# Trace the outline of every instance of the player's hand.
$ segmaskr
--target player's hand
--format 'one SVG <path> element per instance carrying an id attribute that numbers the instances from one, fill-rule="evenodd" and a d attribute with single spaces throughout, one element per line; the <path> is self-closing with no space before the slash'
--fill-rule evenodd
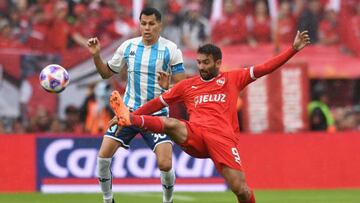
<path id="1" fill-rule="evenodd" d="M 158 72 L 157 73 L 157 77 L 159 86 L 162 88 L 166 90 L 169 89 L 170 83 L 170 79 L 169 74 L 165 72 L 160 71 Z"/>
<path id="2" fill-rule="evenodd" d="M 99 54 L 101 46 L 100 47 L 100 42 L 97 37 L 92 38 L 88 39 L 87 43 L 87 47 L 89 51 L 93 56 Z"/>
<path id="3" fill-rule="evenodd" d="M 305 47 L 308 44 L 310 44 L 310 38 L 307 30 L 306 30 L 302 32 L 298 31 L 297 32 L 293 45 L 294 49 L 298 50 L 298 51 Z"/>

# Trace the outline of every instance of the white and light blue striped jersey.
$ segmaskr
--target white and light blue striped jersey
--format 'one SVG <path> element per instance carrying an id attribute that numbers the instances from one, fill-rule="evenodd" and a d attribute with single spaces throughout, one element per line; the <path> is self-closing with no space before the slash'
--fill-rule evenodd
<path id="1" fill-rule="evenodd" d="M 173 74 L 181 73 L 185 72 L 183 61 L 182 52 L 178 49 L 176 44 L 162 37 L 160 37 L 156 43 L 150 46 L 143 45 L 142 37 L 138 37 L 127 40 L 121 44 L 112 57 L 107 63 L 110 70 L 118 74 L 122 68 L 127 67 L 128 79 L 125 93 L 123 101 L 129 107 L 127 108 L 135 110 L 152 99 L 162 94 L 165 91 L 159 86 L 157 78 L 157 72 L 161 71 Z M 168 108 L 164 108 L 160 112 L 154 113 L 163 115 L 168 114 Z"/>

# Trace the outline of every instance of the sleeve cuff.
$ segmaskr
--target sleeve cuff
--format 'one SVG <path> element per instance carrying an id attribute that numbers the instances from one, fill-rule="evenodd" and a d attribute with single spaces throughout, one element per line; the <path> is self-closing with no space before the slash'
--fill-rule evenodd
<path id="1" fill-rule="evenodd" d="M 118 74 L 120 72 L 117 72 L 111 68 L 112 67 L 108 64 L 110 63 L 107 63 L 107 66 L 110 70 L 111 71 L 114 73 Z"/>

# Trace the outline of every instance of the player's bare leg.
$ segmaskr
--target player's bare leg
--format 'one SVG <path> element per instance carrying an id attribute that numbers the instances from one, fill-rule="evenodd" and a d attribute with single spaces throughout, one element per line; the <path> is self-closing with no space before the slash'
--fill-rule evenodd
<path id="1" fill-rule="evenodd" d="M 187 129 L 185 123 L 177 119 L 173 118 L 165 117 L 161 117 L 162 121 L 163 119 L 164 128 L 164 132 L 171 137 L 172 140 L 177 144 L 183 144 L 187 139 L 188 134 Z"/>
<path id="2" fill-rule="evenodd" d="M 156 146 L 155 151 L 157 162 L 160 172 L 162 188 L 163 188 L 163 202 L 166 203 L 171 203 L 173 199 L 173 195 L 175 180 L 175 174 L 173 169 L 172 171 L 172 144 L 168 142 L 166 142 L 160 144 Z"/>
<path id="3" fill-rule="evenodd" d="M 239 203 L 255 203 L 255 200 L 254 195 L 252 191 L 247 185 L 244 173 L 238 170 L 232 169 L 224 165 L 221 173 L 224 178 L 232 191 L 237 197 Z"/>
<path id="4" fill-rule="evenodd" d="M 101 145 L 97 159 L 97 167 L 99 178 L 99 182 L 101 190 L 102 190 L 104 203 L 114 203 L 113 195 L 112 190 L 112 178 L 110 166 L 111 166 L 111 161 L 113 156 L 117 150 L 121 145 L 120 143 L 110 138 L 106 137 L 104 137 Z"/>

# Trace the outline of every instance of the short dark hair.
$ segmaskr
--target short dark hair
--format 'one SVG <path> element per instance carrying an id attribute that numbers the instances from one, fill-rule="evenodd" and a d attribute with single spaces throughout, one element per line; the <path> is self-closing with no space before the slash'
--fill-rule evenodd
<path id="1" fill-rule="evenodd" d="M 139 18 L 139 20 L 141 20 L 141 16 L 144 15 L 149 16 L 154 14 L 156 18 L 157 21 L 160 22 L 161 22 L 161 18 L 162 18 L 161 14 L 157 9 L 150 7 L 146 7 L 148 8 L 144 8 L 141 12 Z"/>
<path id="2" fill-rule="evenodd" d="M 222 59 L 222 54 L 221 49 L 213 44 L 207 44 L 200 46 L 197 51 L 198 54 L 202 54 L 211 55 L 213 56 L 214 61 L 216 61 L 220 59 Z"/>

